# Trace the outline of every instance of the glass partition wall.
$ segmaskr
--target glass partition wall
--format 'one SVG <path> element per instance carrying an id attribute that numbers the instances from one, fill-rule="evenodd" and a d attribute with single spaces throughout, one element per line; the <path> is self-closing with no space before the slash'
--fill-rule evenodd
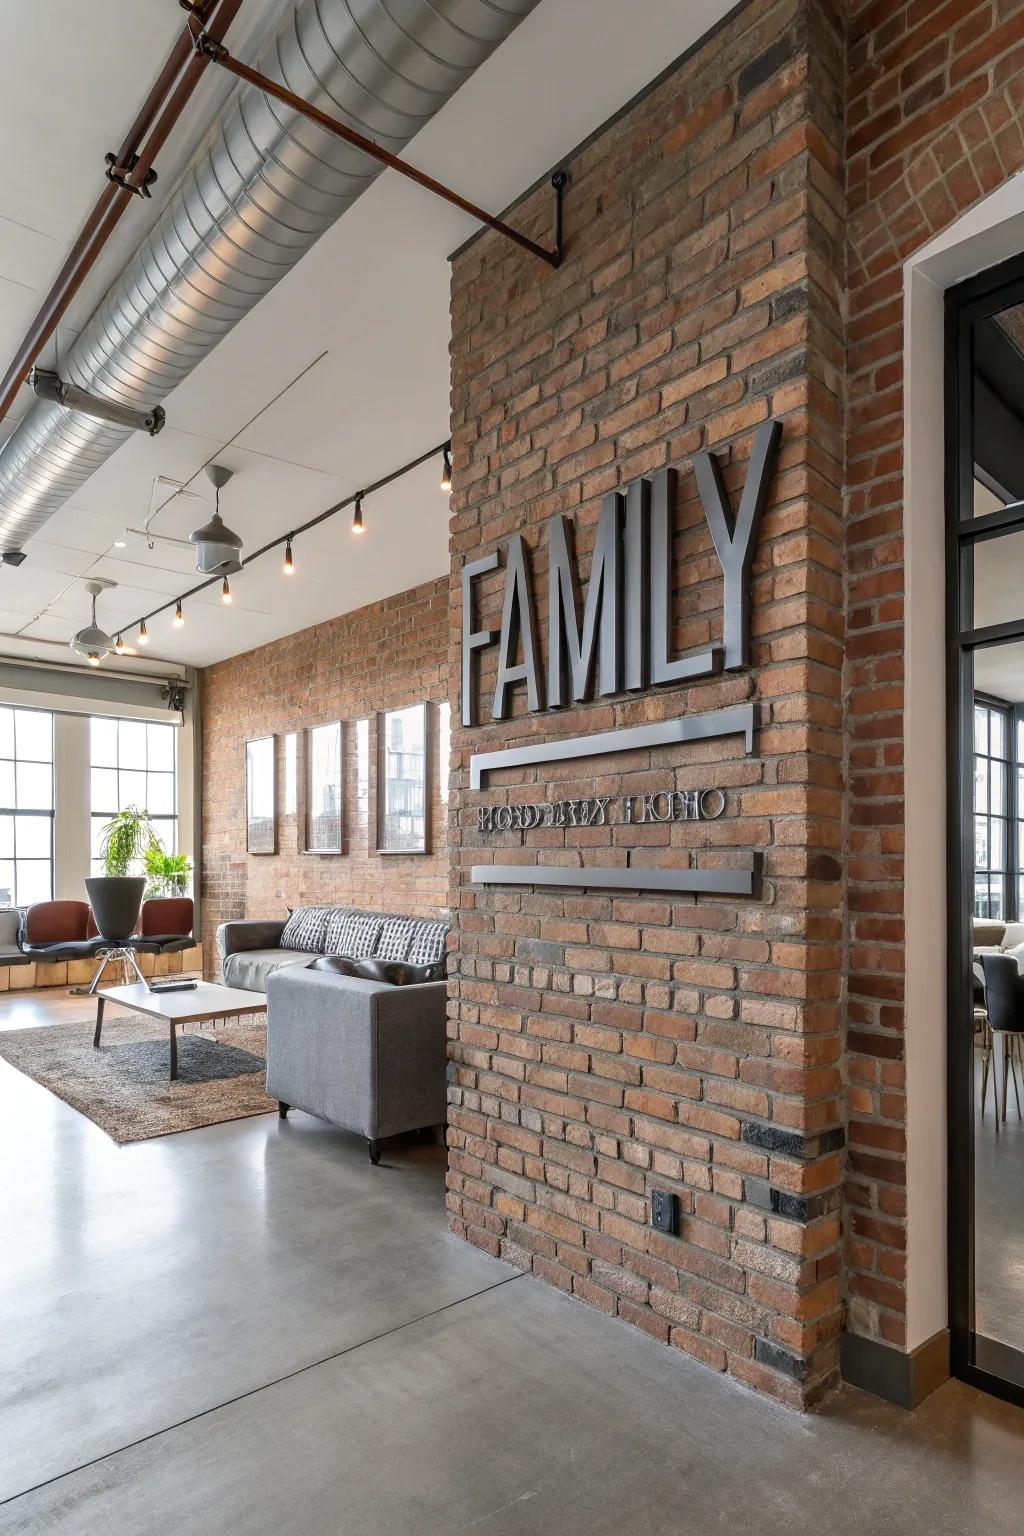
<path id="1" fill-rule="evenodd" d="M 950 291 L 947 300 L 947 495 L 949 786 L 948 891 L 949 931 L 949 1080 L 951 1345 L 954 1371 L 984 1387 L 1024 1402 L 1024 954 L 1024 260 L 1018 259 Z"/>

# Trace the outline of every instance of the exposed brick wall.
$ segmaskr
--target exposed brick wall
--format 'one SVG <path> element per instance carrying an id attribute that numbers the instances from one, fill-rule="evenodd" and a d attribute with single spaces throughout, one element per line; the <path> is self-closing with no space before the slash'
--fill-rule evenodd
<path id="1" fill-rule="evenodd" d="M 903 262 L 965 210 L 1024 166 L 1024 143 L 1019 122 L 1024 96 L 1024 7 L 1019 0 L 878 0 L 850 8 L 848 67 L 848 275 L 849 279 L 847 491 L 848 636 L 845 688 L 848 723 L 849 834 L 848 943 L 849 1207 L 845 1248 L 850 1329 L 902 1346 L 905 1342 L 906 1181 L 904 1076 L 903 835 Z"/>
<path id="2" fill-rule="evenodd" d="M 376 712 L 428 700 L 436 706 L 448 691 L 448 581 L 442 578 L 210 667 L 202 674 L 203 776 L 202 880 L 204 949 L 208 974 L 217 962 L 213 937 L 217 923 L 231 918 L 283 916 L 287 905 L 334 903 L 430 916 L 447 906 L 446 811 L 440 793 L 436 715 L 432 735 L 433 758 L 432 851 L 428 856 L 378 856 L 375 851 Z M 344 761 L 345 853 L 338 857 L 299 853 L 300 816 L 284 814 L 284 734 L 333 720 L 346 721 Z M 278 855 L 256 856 L 246 853 L 244 752 L 246 739 L 277 734 Z M 357 798 L 356 719 L 369 716 L 369 795 L 361 804 Z M 303 807 L 299 748 L 299 814 Z"/>
<path id="3" fill-rule="evenodd" d="M 458 655 L 461 565 L 521 528 L 531 548 L 536 592 L 546 590 L 546 518 L 569 514 L 585 578 L 603 494 L 665 464 L 677 467 L 675 648 L 696 647 L 721 634 L 721 584 L 690 467 L 697 448 L 715 449 L 735 499 L 757 425 L 773 415 L 785 423 L 781 454 L 761 532 L 753 583 L 753 668 L 725 678 L 528 717 L 518 695 L 512 721 L 453 732 L 451 895 L 455 933 L 451 991 L 450 1221 L 455 1232 L 718 1368 L 794 1404 L 810 1401 L 835 1379 L 841 1313 L 843 752 L 842 724 L 843 54 L 839 22 L 820 0 L 756 0 L 574 161 L 566 208 L 567 258 L 556 274 L 487 234 L 454 261 L 453 292 L 452 658 Z M 467 866 L 493 858 L 573 858 L 585 843 L 589 859 L 614 863 L 626 846 L 648 860 L 727 862 L 732 849 L 762 849 L 768 883 L 760 901 L 472 887 Z M 759 700 L 764 723 L 755 757 L 724 740 L 564 766 L 541 777 L 507 769 L 483 793 L 468 790 L 469 751 L 700 711 L 750 698 Z M 727 790 L 727 815 L 720 822 L 479 835 L 478 803 L 658 789 L 667 781 L 682 789 L 715 782 Z M 661 1236 L 648 1225 L 651 1186 L 674 1189 L 683 1215 L 679 1238 Z M 478 584 L 479 627 L 499 627 L 503 572 Z M 544 239 L 550 207 L 546 190 L 517 208 L 515 220 Z M 494 689 L 495 650 L 483 652 L 481 699 Z"/>

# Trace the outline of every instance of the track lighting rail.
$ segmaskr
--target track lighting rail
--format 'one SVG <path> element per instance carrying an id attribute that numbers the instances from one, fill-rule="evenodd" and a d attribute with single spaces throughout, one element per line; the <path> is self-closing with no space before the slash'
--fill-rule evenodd
<path id="1" fill-rule="evenodd" d="M 560 266 L 562 255 L 562 201 L 568 177 L 564 170 L 556 171 L 551 182 L 554 194 L 553 249 L 543 246 L 402 159 L 392 154 L 367 137 L 323 112 L 300 96 L 232 56 L 225 45 L 204 29 L 194 34 L 196 52 L 349 144 L 455 206 L 556 269 Z"/>
<path id="2" fill-rule="evenodd" d="M 439 455 L 444 455 L 445 463 L 449 462 L 451 439 L 446 439 L 380 479 L 367 485 L 361 490 L 337 502 L 304 523 L 266 543 L 241 560 L 241 568 L 245 568 L 271 551 L 285 547 L 286 557 L 290 557 L 292 544 L 302 535 L 352 506 L 358 505 L 360 512 L 363 499 L 379 491 Z M 180 627 L 184 622 L 181 606 L 185 600 L 221 582 L 221 576 L 217 575 L 199 583 L 136 619 L 120 627 L 121 634 L 138 626 L 143 644 L 148 643 L 148 622 L 173 608 L 175 626 Z M 222 599 L 230 602 L 230 597 L 225 598 L 224 588 L 222 584 Z"/>

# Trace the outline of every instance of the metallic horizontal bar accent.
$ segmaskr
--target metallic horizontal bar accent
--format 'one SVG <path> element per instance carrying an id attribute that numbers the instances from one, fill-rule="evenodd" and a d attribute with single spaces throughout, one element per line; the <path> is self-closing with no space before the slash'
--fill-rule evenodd
<path id="1" fill-rule="evenodd" d="M 757 707 L 752 703 L 693 716 L 681 716 L 671 720 L 637 727 L 623 727 L 608 731 L 492 752 L 473 754 L 470 759 L 470 788 L 482 789 L 485 775 L 494 770 L 648 748 L 675 742 L 703 740 L 734 734 L 744 734 L 747 755 L 753 751 L 753 736 L 758 724 Z"/>
<path id="2" fill-rule="evenodd" d="M 754 896 L 761 874 L 761 854 L 749 855 L 747 863 L 739 867 L 705 869 L 695 868 L 677 869 L 639 867 L 520 865 L 476 865 L 471 867 L 471 883 L 478 885 L 528 885 L 585 888 L 670 891 L 703 894 Z"/>

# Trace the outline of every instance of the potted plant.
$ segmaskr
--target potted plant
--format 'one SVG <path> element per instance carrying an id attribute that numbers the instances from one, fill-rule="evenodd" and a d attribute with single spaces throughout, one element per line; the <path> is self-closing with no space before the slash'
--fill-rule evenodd
<path id="1" fill-rule="evenodd" d="M 97 927 L 104 938 L 114 940 L 127 939 L 133 932 L 137 923 L 146 881 L 144 876 L 128 873 L 144 859 L 146 851 L 157 840 L 146 811 L 130 806 L 117 813 L 103 829 L 101 851 L 104 875 L 87 878 L 85 882 Z"/>
<path id="2" fill-rule="evenodd" d="M 145 897 L 171 897 L 187 893 L 191 879 L 192 867 L 190 858 L 184 853 L 174 854 L 168 853 L 154 836 L 143 856 L 147 879 Z"/>

